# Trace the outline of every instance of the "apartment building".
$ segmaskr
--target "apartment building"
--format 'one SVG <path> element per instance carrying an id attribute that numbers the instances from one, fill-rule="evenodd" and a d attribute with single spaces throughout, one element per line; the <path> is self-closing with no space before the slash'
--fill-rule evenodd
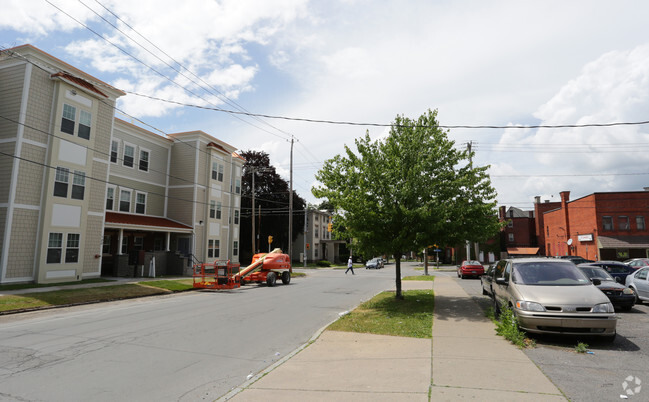
<path id="1" fill-rule="evenodd" d="M 110 275 L 130 276 L 147 274 L 150 261 L 155 257 L 158 274 L 186 274 L 191 271 L 191 262 L 209 262 L 219 259 L 238 261 L 241 172 L 244 160 L 236 154 L 234 147 L 201 131 L 173 134 L 164 137 L 114 117 L 114 104 L 123 92 L 30 45 L 25 45 L 2 52 L 0 56 L 0 150 L 0 283 L 21 282 L 51 283 Z"/>

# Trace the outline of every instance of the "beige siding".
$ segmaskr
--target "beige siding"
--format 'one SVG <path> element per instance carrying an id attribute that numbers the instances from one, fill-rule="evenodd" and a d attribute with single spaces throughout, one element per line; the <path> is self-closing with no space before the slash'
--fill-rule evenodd
<path id="1" fill-rule="evenodd" d="M 18 180 L 16 184 L 16 189 L 15 202 L 19 204 L 36 205 L 40 205 L 41 199 L 41 191 L 45 167 L 41 166 L 45 161 L 47 149 L 41 147 L 32 145 L 24 142 L 21 149 L 21 157 L 25 159 L 18 161 L 19 165 Z M 29 161 L 37 162 L 36 163 L 28 162 Z"/>
<path id="2" fill-rule="evenodd" d="M 2 255 L 4 240 L 5 228 L 8 209 L 4 207 L 0 207 L 0 267 L 2 264 Z M 0 272 L 2 272 L 1 268 Z"/>
<path id="3" fill-rule="evenodd" d="M 123 176 L 127 176 L 145 183 L 153 183 L 164 186 L 167 180 L 167 173 L 168 155 L 170 151 L 171 143 L 163 145 L 156 139 L 150 139 L 150 137 L 156 134 L 148 133 L 139 133 L 136 128 L 126 127 L 118 122 L 114 131 L 113 140 L 119 141 L 119 155 L 117 163 L 111 163 L 111 173 Z M 122 163 L 125 142 L 135 147 L 134 167 L 125 167 Z M 149 167 L 148 171 L 141 171 L 139 168 L 139 158 L 141 148 L 149 152 Z M 192 184 L 193 180 L 185 183 L 186 184 Z"/>
<path id="4" fill-rule="evenodd" d="M 106 185 L 105 180 L 108 168 L 108 163 L 94 162 L 92 165 L 91 170 L 86 174 L 99 180 L 95 180 L 88 178 L 86 180 L 86 195 L 89 201 L 88 206 L 88 210 L 91 212 L 103 213 L 105 209 L 105 203 Z"/>
<path id="5" fill-rule="evenodd" d="M 196 158 L 196 152 L 197 141 L 188 141 L 184 143 L 177 142 L 173 144 L 171 158 L 170 180 L 169 182 L 171 186 L 182 186 L 191 185 L 196 182 L 195 174 Z"/>
<path id="6" fill-rule="evenodd" d="M 109 160 L 112 125 L 114 117 L 113 101 L 103 98 L 101 100 L 93 99 L 93 103 L 98 103 L 97 110 L 96 127 L 93 127 L 94 135 L 91 132 L 91 140 L 94 136 L 94 148 L 98 150 L 98 151 L 94 156 L 99 159 Z"/>
<path id="7" fill-rule="evenodd" d="M 118 212 L 119 206 L 119 193 L 120 189 L 128 189 L 132 190 L 132 194 L 131 213 L 134 213 L 135 203 L 135 191 L 143 192 L 147 194 L 145 214 L 147 215 L 164 216 L 165 187 L 151 183 L 144 183 L 119 177 L 110 176 L 109 181 L 110 183 L 116 185 L 114 210 Z M 102 196 L 103 198 L 105 195 L 105 190 Z"/>
<path id="8" fill-rule="evenodd" d="M 33 272 L 34 262 L 36 258 L 35 254 L 37 238 L 36 228 L 38 227 L 38 222 L 39 212 L 34 210 L 17 209 L 14 210 L 12 223 L 10 244 L 6 274 L 6 278 L 16 278 L 33 277 Z M 46 249 L 47 244 L 43 245 Z"/>
<path id="9" fill-rule="evenodd" d="M 82 273 L 87 274 L 100 272 L 100 259 L 94 257 L 101 254 L 102 230 L 103 217 L 95 216 L 88 216 L 86 228 L 82 242 L 82 249 L 80 252 L 80 260 L 83 264 Z"/>
<path id="10" fill-rule="evenodd" d="M 14 158 L 2 155 L 0 155 L 0 176 L 0 203 L 8 203 L 9 191 L 11 182 L 13 166 L 16 161 Z M 0 151 L 9 155 L 13 155 L 15 151 L 15 143 L 0 143 Z"/>
<path id="11" fill-rule="evenodd" d="M 194 188 L 180 188 L 176 189 L 170 189 L 169 192 L 170 197 L 168 201 L 168 217 L 172 219 L 188 225 L 193 226 L 192 220 L 194 203 L 193 200 L 194 192 Z"/>
<path id="12" fill-rule="evenodd" d="M 20 105 L 21 104 L 23 83 L 25 74 L 25 65 L 19 65 L 6 68 L 0 68 L 0 104 L 0 115 L 14 121 L 19 121 Z M 18 124 L 5 119 L 0 119 L 0 139 L 17 138 Z M 0 62 L 0 67 L 3 65 Z"/>
<path id="13" fill-rule="evenodd" d="M 54 90 L 54 86 L 47 73 L 38 68 L 34 67 L 32 71 L 27 106 L 28 112 L 25 119 L 25 125 L 24 138 L 38 143 L 47 144 L 50 139 L 49 133 L 51 132 L 50 127 Z"/>
<path id="14" fill-rule="evenodd" d="M 211 165 L 210 158 L 204 144 L 200 143 L 200 147 L 198 153 L 198 172 L 197 183 L 201 185 L 207 185 L 208 181 L 207 181 L 211 171 Z"/>

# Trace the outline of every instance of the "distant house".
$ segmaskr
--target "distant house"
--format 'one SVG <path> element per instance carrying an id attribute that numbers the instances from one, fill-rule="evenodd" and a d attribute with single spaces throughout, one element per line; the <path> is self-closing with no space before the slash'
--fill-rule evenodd
<path id="1" fill-rule="evenodd" d="M 307 261 L 327 260 L 332 263 L 340 261 L 341 253 L 347 253 L 344 240 L 336 240 L 332 238 L 332 233 L 329 229 L 329 225 L 333 223 L 331 213 L 325 210 L 316 210 L 308 209 L 307 216 L 306 233 L 299 233 L 292 247 L 293 253 L 292 259 L 295 261 L 301 261 L 306 254 Z"/>
<path id="2" fill-rule="evenodd" d="M 534 211 L 524 211 L 515 207 L 506 208 L 504 205 L 499 208 L 499 220 L 506 223 L 501 232 L 501 257 L 512 256 L 520 257 L 537 255 L 539 251 L 535 230 L 535 222 Z"/>

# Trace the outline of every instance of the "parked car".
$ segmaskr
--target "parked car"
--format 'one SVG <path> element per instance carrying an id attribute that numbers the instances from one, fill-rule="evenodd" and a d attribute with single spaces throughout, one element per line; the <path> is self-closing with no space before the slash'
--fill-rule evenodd
<path id="1" fill-rule="evenodd" d="M 589 260 L 584 258 L 580 256 L 575 256 L 568 255 L 564 256 L 561 256 L 558 258 L 571 261 L 576 265 L 578 264 L 594 262 L 593 260 Z"/>
<path id="2" fill-rule="evenodd" d="M 600 267 L 604 269 L 619 283 L 624 284 L 627 276 L 635 271 L 636 269 L 632 267 L 621 262 L 615 261 L 596 261 L 591 263 L 581 264 L 577 265 L 580 267 L 583 265 L 594 266 Z"/>
<path id="3" fill-rule="evenodd" d="M 482 289 L 482 294 L 492 296 L 493 294 L 493 288 L 492 286 L 494 269 L 497 263 L 497 262 L 490 265 L 486 270 L 484 274 L 480 277 L 481 281 Z"/>
<path id="4" fill-rule="evenodd" d="M 597 289 L 577 266 L 567 260 L 551 258 L 520 258 L 502 260 L 495 266 L 493 289 L 494 313 L 498 316 L 504 307 L 510 308 L 513 315 L 517 318 L 519 327 L 523 330 L 532 333 L 541 333 L 575 335 L 589 335 L 600 336 L 612 342 L 616 335 L 616 317 L 613 305 L 601 291 Z"/>
<path id="5" fill-rule="evenodd" d="M 368 260 L 365 265 L 366 269 L 379 269 L 381 268 L 381 264 L 378 258 L 375 258 Z"/>
<path id="6" fill-rule="evenodd" d="M 604 269 L 593 265 L 585 264 L 581 264 L 577 267 L 582 270 L 595 286 L 607 296 L 613 305 L 613 306 L 621 309 L 627 311 L 631 309 L 635 303 L 636 300 L 634 292 L 626 286 L 619 283 Z"/>
<path id="7" fill-rule="evenodd" d="M 633 291 L 636 299 L 636 304 L 640 304 L 644 301 L 649 301 L 649 267 L 645 267 L 639 269 L 632 274 L 627 276 L 625 283 L 627 287 Z"/>
<path id="8" fill-rule="evenodd" d="M 633 258 L 635 259 L 630 259 L 623 261 L 623 263 L 635 269 L 637 269 L 645 266 L 649 266 L 649 259 L 645 258 Z"/>
<path id="9" fill-rule="evenodd" d="M 458 267 L 457 272 L 458 277 L 463 279 L 466 277 L 478 277 L 484 274 L 484 269 L 483 265 L 479 262 L 474 260 L 466 260 Z"/>

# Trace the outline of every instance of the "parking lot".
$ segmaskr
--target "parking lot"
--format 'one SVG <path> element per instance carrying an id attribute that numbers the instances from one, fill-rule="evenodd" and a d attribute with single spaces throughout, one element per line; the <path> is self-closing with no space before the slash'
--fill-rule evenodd
<path id="1" fill-rule="evenodd" d="M 649 400 L 649 305 L 635 305 L 629 312 L 618 311 L 617 336 L 614 342 L 604 342 L 592 337 L 566 337 L 527 335 L 536 341 L 536 347 L 525 350 L 526 355 L 537 364 L 553 383 L 564 392 L 571 401 L 601 401 L 620 400 L 623 394 L 630 400 L 645 401 Z M 480 279 L 459 279 L 454 272 L 436 272 L 435 275 L 447 275 L 455 277 L 458 282 L 485 312 L 492 306 L 489 296 L 483 296 Z M 575 348 L 579 341 L 588 345 L 588 353 L 577 353 Z"/>

